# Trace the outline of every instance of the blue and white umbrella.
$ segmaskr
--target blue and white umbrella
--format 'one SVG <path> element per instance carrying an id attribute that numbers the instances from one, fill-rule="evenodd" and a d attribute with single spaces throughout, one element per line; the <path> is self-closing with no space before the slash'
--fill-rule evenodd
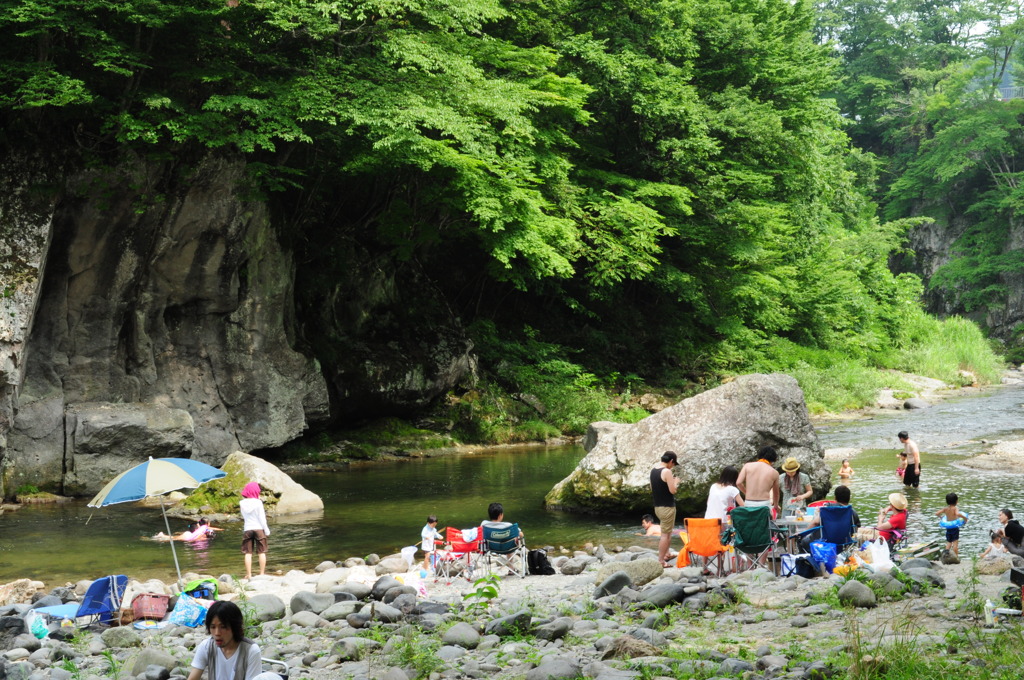
<path id="1" fill-rule="evenodd" d="M 153 496 L 162 496 L 172 491 L 188 488 L 195 488 L 211 480 L 226 477 L 225 472 L 207 464 L 195 460 L 179 458 L 150 458 L 146 461 L 120 474 L 106 484 L 100 492 L 88 503 L 88 507 L 102 507 L 119 503 L 136 501 Z M 170 543 L 180 586 L 181 574 L 173 539 Z M 161 497 L 161 507 L 168 535 L 172 536 L 163 501 Z"/>

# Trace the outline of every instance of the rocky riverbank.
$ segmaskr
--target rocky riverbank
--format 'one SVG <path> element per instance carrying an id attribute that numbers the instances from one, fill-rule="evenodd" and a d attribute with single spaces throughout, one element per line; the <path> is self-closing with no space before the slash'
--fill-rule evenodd
<path id="1" fill-rule="evenodd" d="M 321 563 L 314 572 L 292 571 L 282 576 L 256 577 L 245 583 L 221 576 L 222 597 L 238 601 L 265 656 L 288 661 L 292 678 L 401 680 L 455 678 L 594 678 L 605 680 L 664 677 L 824 678 L 845 676 L 851 663 L 875 663 L 908 644 L 925 656 L 970 668 L 988 663 L 979 648 L 959 648 L 947 634 L 976 626 L 970 603 L 993 599 L 1007 586 L 1005 574 L 971 576 L 970 564 L 942 565 L 922 560 L 904 563 L 901 579 L 882 574 L 863 580 L 779 578 L 762 569 L 720 579 L 703 575 L 698 567 L 662 570 L 651 552 L 637 546 L 615 553 L 599 547 L 554 559 L 557 575 L 499 578 L 493 598 L 471 596 L 484 590 L 459 577 L 450 583 L 428 579 L 420 586 L 416 572 L 386 573 L 399 568 L 395 557 L 370 567 L 361 559 Z M 50 637 L 39 641 L 24 629 L 24 616 L 30 607 L 75 600 L 89 582 L 43 590 L 41 583 L 25 582 L 0 611 L 0 677 L 30 680 L 89 680 L 96 678 L 180 679 L 186 675 L 194 647 L 205 637 L 205 630 L 179 627 L 143 631 L 125 627 L 75 631 L 73 636 L 56 626 Z M 137 592 L 167 590 L 164 583 L 132 584 Z"/>

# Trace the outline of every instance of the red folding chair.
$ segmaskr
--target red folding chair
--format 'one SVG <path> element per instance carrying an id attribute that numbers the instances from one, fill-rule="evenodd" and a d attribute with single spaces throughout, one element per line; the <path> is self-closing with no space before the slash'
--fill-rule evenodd
<path id="1" fill-rule="evenodd" d="M 437 580 L 444 578 L 450 583 L 453 577 L 460 575 L 471 581 L 476 570 L 481 553 L 481 547 L 482 533 L 478 527 L 462 530 L 452 527 L 445 527 L 445 548 L 436 552 L 435 572 Z"/>

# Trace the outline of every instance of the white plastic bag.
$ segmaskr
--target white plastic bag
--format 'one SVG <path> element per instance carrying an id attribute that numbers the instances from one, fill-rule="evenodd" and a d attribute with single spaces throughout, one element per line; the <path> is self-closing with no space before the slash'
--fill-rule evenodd
<path id="1" fill-rule="evenodd" d="M 32 635 L 39 639 L 45 638 L 49 634 L 49 630 L 42 616 L 31 610 L 25 615 L 25 623 Z"/>
<path id="2" fill-rule="evenodd" d="M 877 572 L 886 572 L 892 569 L 894 565 L 892 561 L 888 545 L 883 538 L 879 538 L 872 542 L 869 548 L 872 558 L 871 562 L 873 569 Z"/>

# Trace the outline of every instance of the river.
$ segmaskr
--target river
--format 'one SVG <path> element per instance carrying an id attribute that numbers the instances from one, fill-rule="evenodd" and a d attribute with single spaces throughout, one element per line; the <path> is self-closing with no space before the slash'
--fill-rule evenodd
<path id="1" fill-rule="evenodd" d="M 325 499 L 324 512 L 281 518 L 273 522 L 268 565 L 271 570 L 310 569 L 322 560 L 388 553 L 416 543 L 427 514 L 437 514 L 441 525 L 471 526 L 483 519 L 489 501 L 503 501 L 508 519 L 522 523 L 530 546 L 578 547 L 588 541 L 612 546 L 655 545 L 654 540 L 636 536 L 638 516 L 591 517 L 543 510 L 540 503 L 547 491 L 573 469 L 584 453 L 578 446 L 509 448 L 486 453 L 404 460 L 400 462 L 355 466 L 342 472 L 295 475 L 296 480 Z M 961 538 L 961 554 L 967 555 L 983 548 L 999 507 L 1011 507 L 1024 514 L 1024 487 L 1021 476 L 972 471 L 957 464 L 983 447 L 981 439 L 1024 438 L 1024 386 L 994 388 L 976 396 L 948 400 L 929 409 L 886 413 L 870 419 L 822 426 L 818 432 L 824 447 L 872 447 L 851 461 L 857 472 L 851 484 L 854 505 L 865 519 L 871 519 L 890 492 L 904 489 L 895 474 L 896 431 L 908 429 L 923 451 L 922 488 L 908 491 L 911 536 L 916 540 L 943 536 L 932 514 L 943 506 L 946 493 L 954 490 L 973 519 Z M 68 504 L 26 507 L 0 515 L 0 583 L 27 576 L 53 584 L 116 573 L 173 580 L 173 562 L 169 545 L 144 538 L 164 529 L 159 509 L 126 505 L 90 510 L 82 499 Z M 224 532 L 204 544 L 176 543 L 182 571 L 241 575 L 240 525 L 226 522 Z M 171 520 L 174 532 L 186 528 L 181 521 Z"/>

